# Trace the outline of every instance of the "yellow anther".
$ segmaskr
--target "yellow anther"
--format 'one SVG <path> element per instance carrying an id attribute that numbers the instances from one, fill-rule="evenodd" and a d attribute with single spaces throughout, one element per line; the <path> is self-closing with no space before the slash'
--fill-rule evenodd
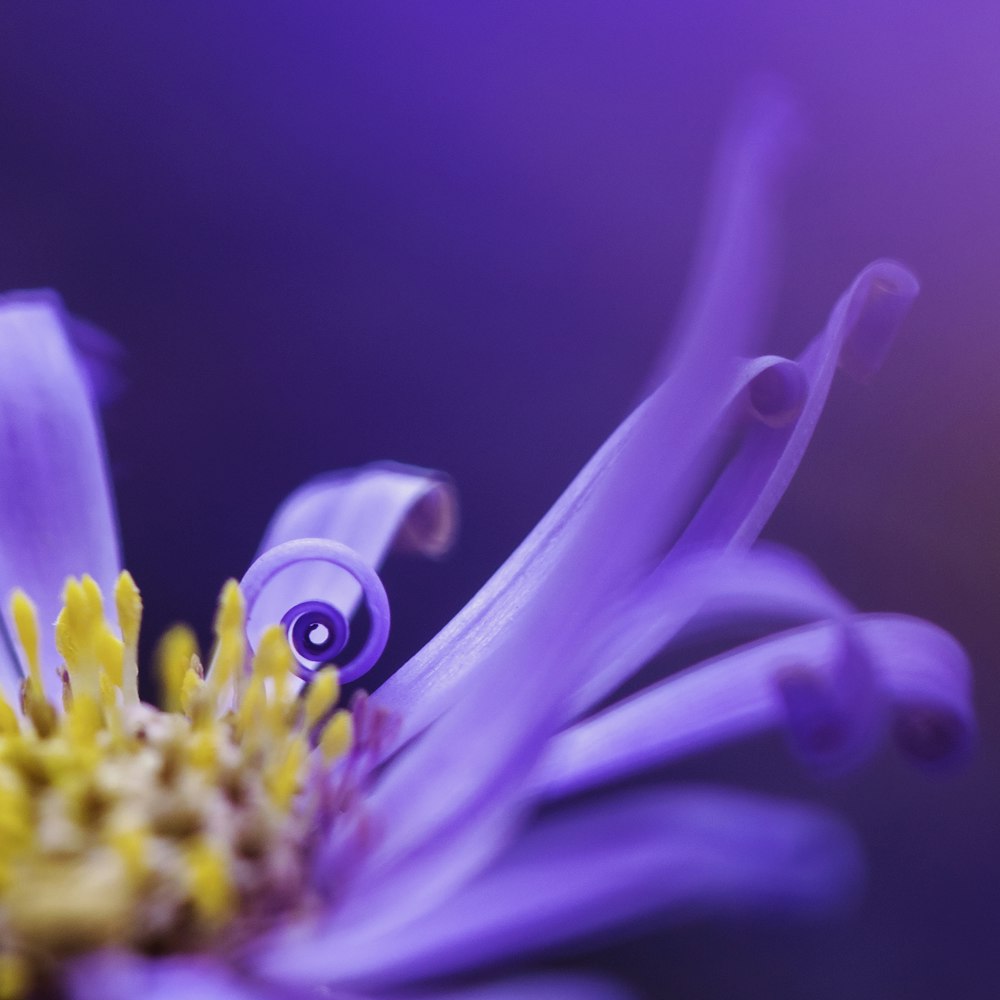
<path id="1" fill-rule="evenodd" d="M 341 710 L 336 712 L 323 728 L 319 742 L 319 746 L 327 762 L 332 762 L 345 754 L 353 742 L 353 717 L 349 711 Z"/>
<path id="2" fill-rule="evenodd" d="M 182 708 L 182 691 L 186 675 L 197 652 L 197 642 L 193 632 L 185 626 L 174 626 L 160 640 L 156 653 L 157 671 L 161 687 L 161 700 L 166 710 L 172 712 L 180 712 Z"/>
<path id="3" fill-rule="evenodd" d="M 132 576 L 126 571 L 121 572 L 115 586 L 115 603 L 124 646 L 123 659 L 123 676 L 121 684 L 127 703 L 135 703 L 138 699 L 138 644 L 143 608 L 140 592 Z"/>
<path id="4" fill-rule="evenodd" d="M 91 576 L 85 574 L 81 580 L 67 579 L 64 591 L 64 606 L 57 619 L 56 626 L 56 646 L 66 663 L 75 689 L 84 691 L 96 698 L 99 694 L 100 653 L 99 649 L 102 630 L 107 627 L 103 617 L 103 601 L 99 586 Z"/>
<path id="5" fill-rule="evenodd" d="M 31 976 L 29 964 L 24 958 L 15 954 L 7 953 L 0 955 L 0 1000 L 20 1000 L 27 995 L 31 986 Z"/>
<path id="6" fill-rule="evenodd" d="M 102 714 L 98 701 L 88 693 L 74 693 L 72 703 L 68 711 L 64 726 L 68 740 L 79 749 L 95 747 L 95 736 L 102 727 Z"/>
<path id="7" fill-rule="evenodd" d="M 39 654 L 39 632 L 37 608 L 22 590 L 16 589 L 11 598 L 11 612 L 20 645 L 24 653 L 32 683 L 40 694 L 43 690 Z"/>
<path id="8" fill-rule="evenodd" d="M 149 832 L 142 828 L 133 828 L 114 832 L 109 838 L 111 846 L 121 858 L 125 871 L 126 878 L 133 890 L 139 888 L 147 871 L 147 861 L 149 838 Z"/>
<path id="9" fill-rule="evenodd" d="M 9 703 L 0 694 L 0 737 L 16 735 L 20 730 L 19 720 L 17 714 Z"/>
<path id="10" fill-rule="evenodd" d="M 296 738 L 289 745 L 283 759 L 271 771 L 266 777 L 268 789 L 277 808 L 287 811 L 302 783 L 303 765 L 307 756 L 307 747 L 304 739 Z"/>
<path id="11" fill-rule="evenodd" d="M 253 661 L 253 671 L 254 675 L 275 680 L 284 680 L 292 672 L 295 660 L 287 641 L 285 630 L 279 625 L 273 625 L 265 629 L 260 639 Z"/>
<path id="12" fill-rule="evenodd" d="M 121 689 L 123 685 L 123 670 L 125 650 L 123 642 L 115 636 L 107 625 L 103 625 L 96 635 L 95 650 L 98 661 L 112 685 L 117 689 Z"/>
<path id="13" fill-rule="evenodd" d="M 208 678 L 213 691 L 219 693 L 233 678 L 239 682 L 247 652 L 245 634 L 245 602 L 238 584 L 235 580 L 229 580 L 221 591 L 214 624 L 216 647 L 210 666 Z"/>
<path id="14" fill-rule="evenodd" d="M 339 676 L 335 668 L 325 668 L 315 675 L 305 695 L 305 726 L 309 730 L 334 707 L 339 697 L 340 691 Z"/>
<path id="15" fill-rule="evenodd" d="M 237 709 L 237 722 L 239 733 L 245 738 L 253 733 L 258 724 L 266 706 L 266 694 L 261 676 L 253 676 L 251 681 Z"/>
<path id="16" fill-rule="evenodd" d="M 204 687 L 204 681 L 199 672 L 194 666 L 189 665 L 184 675 L 181 687 L 180 698 L 180 706 L 185 715 L 191 717 L 199 711 L 202 691 Z"/>
<path id="17" fill-rule="evenodd" d="M 198 840 L 188 851 L 185 859 L 187 872 L 188 889 L 195 907 L 202 918 L 209 924 L 218 924 L 230 913 L 233 903 L 233 890 L 225 857 L 220 850 L 203 840 Z"/>

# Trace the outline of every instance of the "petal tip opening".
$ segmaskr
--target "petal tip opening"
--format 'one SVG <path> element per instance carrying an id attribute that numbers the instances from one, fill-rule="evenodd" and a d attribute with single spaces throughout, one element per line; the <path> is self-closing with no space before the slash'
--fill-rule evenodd
<path id="1" fill-rule="evenodd" d="M 786 427 L 797 419 L 803 408 L 808 390 L 808 384 L 804 373 L 796 362 L 784 358 L 760 359 L 764 366 L 750 381 L 747 389 L 750 411 L 755 418 L 768 427 L 777 428 Z"/>
<path id="2" fill-rule="evenodd" d="M 840 367 L 857 380 L 864 381 L 872 377 L 885 361 L 897 333 L 919 292 L 920 286 L 916 276 L 905 265 L 890 259 L 879 259 L 866 267 L 855 282 L 848 309 L 854 314 L 848 321 L 848 330 L 839 359 Z"/>

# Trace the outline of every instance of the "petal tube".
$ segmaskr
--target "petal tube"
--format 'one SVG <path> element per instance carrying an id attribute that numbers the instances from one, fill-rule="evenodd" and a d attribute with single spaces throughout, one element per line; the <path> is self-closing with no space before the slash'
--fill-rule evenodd
<path id="1" fill-rule="evenodd" d="M 316 478 L 291 494 L 279 507 L 267 529 L 258 555 L 276 546 L 302 538 L 324 538 L 348 546 L 376 570 L 392 548 L 438 558 L 449 549 L 457 532 L 458 508 L 456 493 L 449 479 L 438 472 L 405 465 L 386 462 Z M 267 623 L 278 623 L 288 609 L 305 600 L 325 600 L 349 620 L 359 602 L 363 592 L 351 575 L 331 565 L 314 561 L 287 568 L 261 598 L 257 616 Z"/>
<path id="2" fill-rule="evenodd" d="M 880 259 L 863 270 L 835 305 L 824 332 L 809 345 L 798 360 L 805 396 L 798 404 L 798 418 L 775 423 L 767 415 L 748 430 L 739 451 L 726 468 L 677 545 L 678 553 L 710 546 L 747 546 L 753 542 L 773 511 L 799 465 L 822 412 L 834 373 L 839 366 L 861 377 L 872 375 L 883 359 L 920 289 L 915 277 L 901 263 Z M 796 393 L 787 383 L 792 373 L 786 368 L 780 381 L 774 377 L 780 370 L 774 366 L 765 397 L 770 407 L 786 412 L 781 400 Z M 756 386 L 760 397 L 760 378 Z"/>
<path id="3" fill-rule="evenodd" d="M 789 676 L 812 681 L 807 698 L 837 687 L 844 625 L 826 622 L 789 631 L 731 652 L 669 678 L 559 734 L 552 742 L 536 777 L 537 794 L 549 798 L 572 794 L 772 727 L 798 724 L 808 752 L 808 717 L 809 704 L 796 706 L 801 718 L 791 717 L 782 686 Z M 850 627 L 868 660 L 877 695 L 893 718 L 900 746 L 917 760 L 943 763 L 966 749 L 974 732 L 968 660 L 954 639 L 934 625 L 906 616 L 864 615 L 851 620 Z M 841 711 L 866 713 L 871 706 L 846 704 L 833 702 Z"/>
<path id="4" fill-rule="evenodd" d="M 90 394 L 67 337 L 67 319 L 56 296 L 46 293 L 19 293 L 0 298 L 0 464 L 3 485 L 0 495 L 0 599 L 9 629 L 8 598 L 14 587 L 22 587 L 38 605 L 42 631 L 42 661 L 50 691 L 59 691 L 56 669 L 58 664 L 52 627 L 61 605 L 61 593 L 67 576 L 90 573 L 109 595 L 120 567 L 116 522 L 98 420 Z"/>
<path id="5" fill-rule="evenodd" d="M 817 910 L 837 904 L 858 887 L 860 868 L 857 847 L 848 829 L 819 809 L 715 790 L 695 789 L 676 793 L 658 790 L 624 794 L 558 812 L 533 826 L 495 865 L 433 912 L 386 937 L 347 943 L 341 948 L 296 948 L 274 955 L 269 970 L 278 978 L 300 983 L 329 977 L 349 983 L 394 983 L 453 972 L 595 934 L 653 914 L 680 918 L 753 909 Z"/>
<path id="6" fill-rule="evenodd" d="M 405 718 L 400 740 L 414 736 L 446 709 L 461 678 L 472 672 L 527 605 L 546 601 L 552 592 L 573 591 L 585 620 L 591 621 L 653 569 L 679 535 L 704 493 L 704 483 L 721 457 L 731 432 L 746 421 L 748 387 L 755 384 L 769 364 L 739 363 L 738 358 L 756 355 L 764 288 L 770 279 L 773 232 L 772 210 L 792 139 L 794 114 L 783 97 L 762 91 L 750 103 L 728 136 L 722 150 L 691 298 L 684 308 L 675 347 L 657 368 L 661 384 L 604 445 L 517 551 L 440 635 L 392 676 L 376 694 L 379 701 Z M 769 393 L 757 392 L 757 401 L 768 411 Z"/>

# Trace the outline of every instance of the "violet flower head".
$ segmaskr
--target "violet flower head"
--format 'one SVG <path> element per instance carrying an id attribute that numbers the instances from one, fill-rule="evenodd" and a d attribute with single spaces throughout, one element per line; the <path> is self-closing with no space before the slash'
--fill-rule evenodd
<path id="1" fill-rule="evenodd" d="M 933 625 L 906 616 L 858 614 L 797 555 L 754 543 L 801 459 L 838 367 L 863 378 L 877 370 L 918 286 L 903 265 L 881 260 L 864 269 L 835 305 L 825 329 L 793 360 L 759 353 L 775 237 L 772 210 L 794 128 L 792 109 L 776 94 L 758 94 L 737 118 L 722 148 L 692 287 L 676 334 L 645 397 L 512 556 L 454 620 L 375 692 L 341 698 L 341 684 L 361 678 L 383 652 L 390 606 L 376 570 L 393 548 L 437 556 L 450 546 L 457 523 L 455 489 L 442 474 L 388 462 L 314 480 L 292 495 L 275 514 L 254 564 L 220 596 L 213 649 L 204 661 L 187 629 L 171 630 L 158 647 L 163 710 L 139 701 L 137 652 L 142 600 L 120 557 L 91 375 L 103 366 L 51 294 L 13 294 L 0 301 L 1 589 L 6 597 L 0 678 L 0 996 L 253 998 L 281 996 L 598 997 L 617 995 L 609 984 L 561 976 L 459 987 L 448 979 L 643 918 L 754 908 L 811 910 L 833 905 L 854 887 L 859 861 L 850 831 L 821 809 L 727 790 L 649 785 L 623 792 L 615 782 L 703 749 L 777 727 L 811 766 L 839 769 L 859 762 L 889 725 L 906 753 L 923 762 L 954 758 L 972 735 L 968 666 L 958 643 Z M 660 652 L 695 634 L 726 636 L 734 623 L 764 635 L 623 695 L 622 688 Z"/>

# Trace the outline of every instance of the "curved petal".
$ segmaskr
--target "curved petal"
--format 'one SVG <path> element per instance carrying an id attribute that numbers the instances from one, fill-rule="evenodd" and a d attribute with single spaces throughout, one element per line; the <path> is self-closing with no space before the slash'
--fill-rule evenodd
<path id="1" fill-rule="evenodd" d="M 0 592 L 5 620 L 9 626 L 7 599 L 15 586 L 24 589 L 38 605 L 42 629 L 43 670 L 51 690 L 58 690 L 56 671 L 59 662 L 51 629 L 60 608 L 63 585 L 68 576 L 90 573 L 109 594 L 120 569 L 116 524 L 98 421 L 88 389 L 67 339 L 67 319 L 56 296 L 46 293 L 19 293 L 0 298 L 0 465 L 4 485 L 0 495 Z"/>
<path id="2" fill-rule="evenodd" d="M 440 907 L 388 937 L 339 943 L 337 948 L 296 947 L 272 956 L 267 971 L 281 980 L 297 983 L 330 977 L 338 981 L 383 984 L 445 974 L 587 936 L 654 914 L 681 917 L 756 909 L 815 910 L 835 905 L 858 887 L 860 863 L 852 834 L 839 822 L 818 809 L 713 790 L 655 791 L 617 796 L 563 811 L 543 820 L 525 834 L 499 862 Z"/>
<path id="3" fill-rule="evenodd" d="M 677 548 L 681 552 L 713 545 L 749 545 L 756 538 L 785 491 L 802 458 L 823 409 L 835 370 L 839 366 L 859 377 L 871 376 L 885 357 L 920 288 L 915 276 L 902 265 L 890 260 L 878 260 L 864 269 L 835 305 L 825 331 L 808 346 L 798 360 L 807 390 L 798 418 L 778 428 L 762 420 L 750 428 L 741 447 L 686 530 Z"/>
<path id="4" fill-rule="evenodd" d="M 175 1000 L 182 997 L 186 1000 L 278 1000 L 278 996 L 292 1000 L 297 996 L 305 1000 L 305 995 L 294 992 L 270 990 L 265 984 L 240 978 L 232 971 L 215 959 L 202 956 L 164 959 L 151 959 L 125 952 L 96 953 L 74 963 L 67 973 L 67 993 L 72 1000 Z"/>
<path id="5" fill-rule="evenodd" d="M 436 471 L 386 462 L 319 477 L 294 491 L 278 509 L 266 531 L 260 549 L 261 554 L 282 543 L 303 538 L 324 538 L 349 546 L 376 570 L 392 548 L 438 558 L 449 549 L 457 532 L 458 508 L 456 493 L 449 479 Z M 279 623 L 287 610 L 304 600 L 323 598 L 350 619 L 361 597 L 361 589 L 351 576 L 331 566 L 308 562 L 286 569 L 262 597 L 258 615 L 265 623 Z"/>
<path id="6" fill-rule="evenodd" d="M 551 742 L 536 779 L 537 794 L 547 798 L 566 796 L 771 727 L 798 724 L 800 734 L 817 720 L 815 714 L 808 719 L 789 717 L 789 709 L 809 712 L 810 703 L 795 705 L 783 688 L 790 677 L 811 679 L 810 694 L 819 694 L 836 686 L 844 625 L 826 622 L 783 633 L 688 669 L 564 731 Z M 968 660 L 954 638 L 927 622 L 902 616 L 864 615 L 851 620 L 851 631 L 866 655 L 879 694 L 893 712 L 899 744 L 915 759 L 932 762 L 948 760 L 968 746 L 974 729 Z"/>

